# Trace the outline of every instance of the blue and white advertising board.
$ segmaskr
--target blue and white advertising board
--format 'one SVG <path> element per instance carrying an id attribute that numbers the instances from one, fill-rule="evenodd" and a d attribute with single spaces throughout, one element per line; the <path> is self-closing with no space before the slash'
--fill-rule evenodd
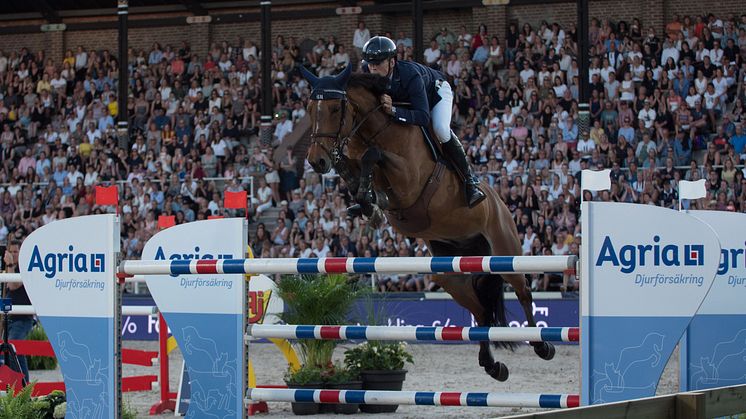
<path id="1" fill-rule="evenodd" d="M 720 261 L 720 246 L 718 238 L 710 226 L 689 215 L 660 207 L 630 204 L 591 202 L 583 204 L 582 219 L 584 232 L 581 300 L 582 404 L 596 404 L 654 396 L 662 372 L 671 354 L 712 285 Z"/>
<path id="2" fill-rule="evenodd" d="M 20 250 L 19 263 L 24 286 L 58 359 L 67 394 L 67 418 L 117 418 L 119 409 L 118 351 L 117 301 L 118 287 L 115 276 L 120 243 L 118 218 L 113 215 L 96 215 L 55 221 L 36 230 L 27 237 Z"/>
<path id="3" fill-rule="evenodd" d="M 718 235 L 722 246 L 720 262 L 714 284 L 688 328 L 682 340 L 680 362 L 680 391 L 688 391 L 742 384 L 746 382 L 746 214 L 718 211 L 693 211 L 688 214 L 710 225 Z"/>
<path id="4" fill-rule="evenodd" d="M 171 330 L 183 355 L 188 373 L 190 388 L 190 403 L 186 418 L 234 418 L 243 416 L 243 398 L 245 391 L 246 354 L 243 338 L 245 331 L 246 282 L 241 274 L 202 274 L 198 275 L 152 275 L 146 277 L 147 285 L 155 301 Z M 142 260 L 207 259 L 239 259 L 244 257 L 248 233 L 246 221 L 238 218 L 230 218 L 194 222 L 175 226 L 157 233 L 145 244 Z"/>

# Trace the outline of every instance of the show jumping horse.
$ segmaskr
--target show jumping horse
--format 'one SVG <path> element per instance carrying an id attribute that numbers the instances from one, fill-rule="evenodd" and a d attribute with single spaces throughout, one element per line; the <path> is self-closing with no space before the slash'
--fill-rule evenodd
<path id="1" fill-rule="evenodd" d="M 349 66 L 337 76 L 318 78 L 302 68 L 302 73 L 313 89 L 308 107 L 312 124 L 311 145 L 306 158 L 317 173 L 328 173 L 333 166 L 349 186 L 356 199 L 365 209 L 366 215 L 375 217 L 382 208 L 393 227 L 405 236 L 423 238 L 434 256 L 457 256 L 522 255 L 516 227 L 509 210 L 492 188 L 483 181 L 481 187 L 488 197 L 472 209 L 467 208 L 462 181 L 456 173 L 447 169 L 440 159 L 434 157 L 419 126 L 399 124 L 383 111 L 379 99 L 386 88 L 389 79 L 373 74 L 352 74 Z M 503 288 L 503 279 L 513 287 L 530 326 L 535 326 L 531 292 L 524 274 L 480 274 L 476 275 L 439 275 L 433 279 L 460 304 L 472 313 L 479 326 L 507 326 Z M 500 381 L 506 381 L 510 372 L 504 363 L 495 361 L 488 342 L 480 342 L 479 363 L 489 375 Z M 547 361 L 555 355 L 553 344 L 545 342 L 531 342 L 536 354 Z M 374 190 L 373 194 L 368 193 L 370 185 Z"/>

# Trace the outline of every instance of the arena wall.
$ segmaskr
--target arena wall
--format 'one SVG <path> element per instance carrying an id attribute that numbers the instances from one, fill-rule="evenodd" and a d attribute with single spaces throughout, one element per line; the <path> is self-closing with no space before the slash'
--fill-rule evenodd
<path id="1" fill-rule="evenodd" d="M 510 22 L 529 23 L 536 26 L 543 20 L 560 22 L 564 27 L 574 23 L 576 18 L 576 6 L 574 2 L 551 1 L 533 4 L 521 0 L 516 4 L 500 6 L 472 7 L 456 9 L 425 10 L 424 31 L 426 40 L 437 33 L 442 26 L 457 34 L 463 24 L 473 33 L 480 23 L 486 23 L 490 33 L 503 37 Z M 666 23 L 676 15 L 714 13 L 723 19 L 746 12 L 742 0 L 728 0 L 704 3 L 696 0 L 591 0 L 590 5 L 590 16 L 614 21 L 640 19 L 644 28 L 653 25 L 660 35 Z M 260 25 L 258 19 L 239 23 L 223 23 L 220 18 L 214 18 L 211 23 L 189 25 L 182 19 L 167 19 L 168 24 L 160 27 L 134 27 L 129 30 L 129 43 L 132 48 L 148 50 L 155 41 L 177 47 L 183 41 L 187 41 L 195 52 L 201 55 L 206 53 L 212 43 L 226 41 L 234 45 L 236 38 L 253 39 L 258 45 L 260 38 Z M 339 43 L 349 46 L 358 20 L 363 19 L 372 33 L 392 32 L 396 36 L 400 30 L 411 36 L 412 19 L 408 12 L 400 12 L 291 19 L 287 18 L 273 21 L 272 36 L 294 37 L 299 41 L 335 35 Z M 6 22 L 0 24 L 0 44 L 7 50 L 16 50 L 24 45 L 32 51 L 44 49 L 51 58 L 61 59 L 65 49 L 74 49 L 81 44 L 85 48 L 108 49 L 114 53 L 117 46 L 117 32 L 114 24 L 108 29 L 83 30 L 75 29 L 62 32 L 41 32 L 38 21 Z M 78 23 L 90 23 L 92 18 L 65 18 L 64 22 L 73 27 Z M 138 15 L 132 19 L 154 19 L 153 15 Z M 185 16 L 181 14 L 156 16 L 162 18 Z M 258 12 L 255 10 L 238 11 L 234 14 Z M 113 16 L 102 20 L 115 20 Z M 216 16 L 228 11 L 218 11 Z"/>

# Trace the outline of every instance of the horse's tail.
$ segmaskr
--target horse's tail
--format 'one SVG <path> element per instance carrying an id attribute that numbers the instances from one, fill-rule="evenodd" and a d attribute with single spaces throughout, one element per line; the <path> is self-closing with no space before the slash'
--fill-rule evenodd
<path id="1" fill-rule="evenodd" d="M 508 327 L 508 323 L 506 315 L 506 309 L 504 289 L 504 280 L 501 275 L 491 274 L 485 274 L 481 275 L 474 275 L 474 279 L 473 284 L 481 305 L 484 309 L 484 313 L 488 320 L 488 326 L 497 327 Z M 513 350 L 515 346 L 513 342 L 494 342 L 495 347 L 500 347 Z"/>

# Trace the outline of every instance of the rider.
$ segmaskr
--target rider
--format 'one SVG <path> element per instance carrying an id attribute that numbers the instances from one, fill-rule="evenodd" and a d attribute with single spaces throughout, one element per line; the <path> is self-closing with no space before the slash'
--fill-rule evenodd
<path id="1" fill-rule="evenodd" d="M 469 207 L 473 207 L 485 198 L 485 194 L 478 188 L 479 182 L 467 161 L 462 144 L 450 128 L 453 99 L 453 93 L 449 84 L 441 72 L 411 61 L 396 61 L 396 44 L 389 38 L 382 36 L 375 36 L 364 45 L 362 53 L 364 62 L 363 71 L 387 77 L 391 80 L 387 93 L 382 96 L 383 110 L 400 122 L 427 127 L 431 122 L 437 139 L 443 144 L 443 148 L 465 178 L 466 201 Z M 398 102 L 410 102 L 411 109 L 392 106 L 392 98 Z"/>

